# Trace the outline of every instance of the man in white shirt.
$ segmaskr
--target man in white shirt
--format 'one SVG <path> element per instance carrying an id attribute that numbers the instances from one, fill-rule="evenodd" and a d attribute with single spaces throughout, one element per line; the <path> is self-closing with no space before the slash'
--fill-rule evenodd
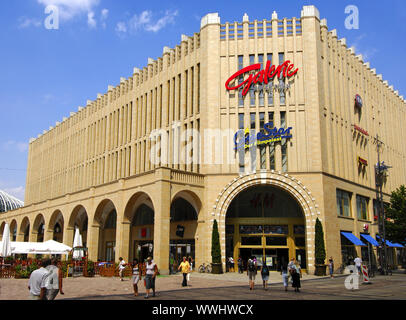
<path id="1" fill-rule="evenodd" d="M 49 271 L 45 268 L 51 264 L 51 260 L 50 259 L 46 259 L 41 263 L 41 268 L 34 271 L 31 274 L 29 281 L 28 289 L 29 289 L 31 297 L 31 300 L 46 300 L 46 292 L 47 278 L 49 274 Z"/>
<path id="2" fill-rule="evenodd" d="M 361 275 L 361 271 L 362 259 L 357 256 L 354 260 L 355 266 L 357 267 L 359 275 L 360 273 Z"/>
<path id="3" fill-rule="evenodd" d="M 119 264 L 119 275 L 121 279 L 121 281 L 125 281 L 123 279 L 123 273 L 125 269 L 126 263 L 122 257 L 120 257 L 119 260 L 120 261 Z"/>

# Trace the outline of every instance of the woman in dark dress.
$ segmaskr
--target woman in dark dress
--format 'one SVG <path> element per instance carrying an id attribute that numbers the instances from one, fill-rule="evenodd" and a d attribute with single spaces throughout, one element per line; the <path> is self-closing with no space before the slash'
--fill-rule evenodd
<path id="1" fill-rule="evenodd" d="M 300 292 L 301 282 L 300 284 L 301 272 L 301 268 L 297 260 L 294 265 L 293 265 L 291 269 L 292 283 L 292 287 L 295 288 L 295 292 Z"/>

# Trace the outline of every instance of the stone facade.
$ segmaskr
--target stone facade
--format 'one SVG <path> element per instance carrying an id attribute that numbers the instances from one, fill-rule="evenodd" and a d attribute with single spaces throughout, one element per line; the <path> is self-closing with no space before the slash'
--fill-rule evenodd
<path id="1" fill-rule="evenodd" d="M 92 260 L 107 260 L 109 242 L 115 249 L 115 258 L 133 259 L 141 243 L 153 242 L 154 258 L 163 274 L 169 271 L 170 241 L 181 240 L 175 233 L 178 223 L 171 221 L 171 205 L 179 198 L 186 200 L 197 213 L 197 220 L 184 222 L 186 238 L 194 240 L 196 265 L 211 261 L 211 233 L 214 218 L 219 222 L 222 257 L 225 264 L 226 215 L 229 204 L 242 190 L 259 185 L 273 185 L 289 193 L 302 208 L 305 224 L 307 271 L 314 271 L 314 227 L 317 216 L 324 226 L 327 255 L 341 262 L 340 231 L 349 231 L 358 237 L 365 224 L 370 224 L 369 234 L 375 235 L 377 227 L 373 212 L 373 199 L 376 198 L 374 168 L 377 159 L 375 135 L 386 143 L 380 157 L 393 167 L 384 187 L 385 197 L 406 180 L 405 160 L 406 150 L 401 138 L 406 135 L 402 122 L 405 118 L 405 101 L 351 48 L 347 48 L 345 39 L 338 40 L 336 30 L 328 31 L 326 19 L 321 20 L 315 6 L 304 6 L 300 18 L 279 19 L 275 11 L 271 20 L 251 21 L 245 14 L 242 22 L 221 24 L 218 14 L 208 14 L 202 19 L 200 32 L 190 37 L 182 35 L 180 44 L 173 49 L 164 46 L 163 56 L 155 60 L 149 58 L 147 66 L 142 69 L 134 68 L 133 77 L 122 79 L 117 87 L 109 86 L 108 91 L 56 125 L 30 141 L 28 163 L 25 207 L 0 215 L 0 224 L 10 223 L 17 241 L 38 241 L 42 225 L 44 241 L 55 238 L 55 224 L 61 226 L 58 239 L 72 246 L 75 227 L 79 227 Z M 282 63 L 278 59 L 290 60 L 300 70 L 289 82 L 290 88 L 286 90 L 255 91 L 248 93 L 241 106 L 238 91 L 227 91 L 224 85 L 228 78 L 240 69 L 239 56 L 244 67 L 259 62 L 261 54 L 263 67 L 270 58 L 275 66 Z M 233 148 L 233 136 L 239 127 L 239 120 L 244 114 L 244 129 L 250 126 L 251 113 L 255 115 L 255 131 L 261 130 L 260 119 L 265 123 L 273 120 L 277 127 L 288 126 L 293 128 L 293 137 L 283 146 L 281 142 L 266 147 L 263 155 L 257 147 L 255 163 L 250 163 L 250 152 L 245 154 L 245 166 L 240 166 Z M 351 215 L 345 218 L 337 214 L 336 189 L 349 191 Z M 136 211 L 143 204 L 153 210 L 153 223 L 138 226 L 133 223 Z M 357 217 L 356 194 L 369 198 L 367 219 Z M 363 108 L 353 106 L 356 93 L 362 97 Z M 113 225 L 106 225 L 112 211 L 117 215 Z"/>

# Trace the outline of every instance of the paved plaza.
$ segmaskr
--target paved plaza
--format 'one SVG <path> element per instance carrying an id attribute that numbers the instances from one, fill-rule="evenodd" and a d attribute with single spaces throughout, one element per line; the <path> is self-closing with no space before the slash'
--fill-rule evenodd
<path id="1" fill-rule="evenodd" d="M 397 273 L 392 276 L 377 276 L 371 280 L 372 284 L 365 285 L 360 282 L 359 290 L 347 290 L 344 283 L 347 276 L 338 276 L 332 279 L 328 277 L 318 277 L 307 275 L 303 275 L 301 292 L 296 294 L 290 286 L 288 292 L 284 291 L 280 274 L 275 272 L 271 273 L 268 292 L 263 289 L 260 274 L 257 275 L 255 291 L 249 291 L 247 276 L 231 273 L 220 275 L 192 273 L 190 284 L 186 289 L 181 287 L 182 278 L 180 274 L 168 276 L 160 276 L 157 280 L 157 297 L 149 299 L 152 300 L 279 300 L 295 299 L 300 300 L 343 300 L 366 299 L 370 300 L 383 299 L 393 300 L 406 299 L 406 274 Z M 119 278 L 110 278 L 98 277 L 90 278 L 78 277 L 64 280 L 64 287 L 65 295 L 58 295 L 57 300 L 144 300 L 145 288 L 142 281 L 139 286 L 139 297 L 133 295 L 131 280 L 128 278 L 121 282 Z M 19 280 L 13 279 L 0 279 L 0 300 L 29 300 L 29 293 L 27 287 L 28 279 Z"/>

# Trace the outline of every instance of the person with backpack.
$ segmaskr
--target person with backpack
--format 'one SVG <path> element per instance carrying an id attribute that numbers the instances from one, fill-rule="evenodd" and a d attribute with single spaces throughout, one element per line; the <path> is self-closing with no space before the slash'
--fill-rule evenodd
<path id="1" fill-rule="evenodd" d="M 249 278 L 249 280 L 250 290 L 254 290 L 255 279 L 257 272 L 257 267 L 256 263 L 253 258 L 250 258 L 248 261 L 247 270 L 247 274 Z"/>
<path id="2" fill-rule="evenodd" d="M 263 263 L 261 269 L 261 275 L 263 282 L 263 286 L 266 292 L 268 290 L 267 285 L 268 285 L 269 275 L 269 269 L 266 263 L 265 259 L 263 259 Z"/>

